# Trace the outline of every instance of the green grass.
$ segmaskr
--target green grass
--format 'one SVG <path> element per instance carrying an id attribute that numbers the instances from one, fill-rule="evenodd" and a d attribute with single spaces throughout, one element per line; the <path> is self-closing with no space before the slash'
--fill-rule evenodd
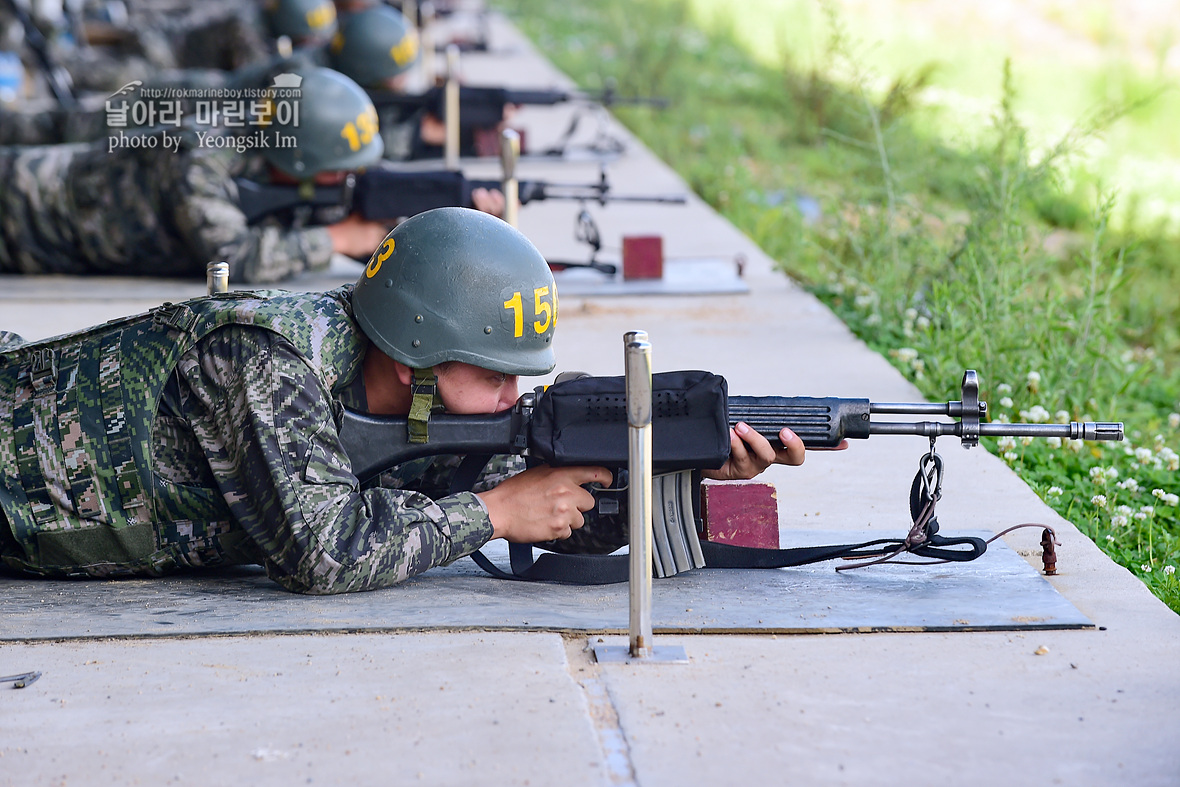
<path id="1" fill-rule="evenodd" d="M 668 110 L 619 109 L 618 117 L 707 200 L 937 402 L 955 398 L 963 368 L 977 368 L 995 419 L 1123 420 L 1129 433 L 1125 444 L 985 440 L 1047 501 L 1179 611 L 1180 521 L 1174 496 L 1180 489 L 1180 333 L 1180 253 L 1172 205 L 1180 205 L 1180 188 L 1156 175 L 1113 189 L 1110 174 L 1137 160 L 1145 171 L 1168 173 L 1180 156 L 1173 130 L 1179 114 L 1161 80 L 1130 61 L 1070 71 L 1068 81 L 1049 57 L 1018 67 L 980 36 L 943 34 L 924 49 L 902 36 L 875 46 L 863 44 L 852 24 L 872 25 L 873 19 L 846 20 L 833 4 L 760 0 L 721 5 L 717 0 L 604 0 L 590 5 L 548 0 L 502 0 L 498 3 L 556 64 L 588 89 L 614 78 L 624 93 L 668 96 Z M 1093 37 L 1104 31 L 1098 4 L 1085 3 L 1069 22 Z"/>

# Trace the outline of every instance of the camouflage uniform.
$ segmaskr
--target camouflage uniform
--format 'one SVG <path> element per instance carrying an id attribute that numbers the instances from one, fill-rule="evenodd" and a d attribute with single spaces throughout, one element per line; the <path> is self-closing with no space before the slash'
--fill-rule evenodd
<path id="1" fill-rule="evenodd" d="M 450 463 L 417 462 L 387 481 L 396 488 L 360 488 L 336 434 L 343 407 L 365 408 L 361 363 L 368 343 L 353 320 L 349 285 L 329 293 L 252 295 L 199 299 L 70 336 L 22 345 L 0 356 L 0 550 L 5 564 L 19 571 L 49 576 L 162 575 L 182 568 L 260 562 L 273 579 L 292 591 L 324 594 L 380 588 L 469 554 L 491 538 L 492 527 L 482 503 L 470 492 L 429 498 L 447 485 Z"/>
<path id="2" fill-rule="evenodd" d="M 228 261 L 232 282 L 274 282 L 304 271 L 327 268 L 333 249 L 326 228 L 290 229 L 274 221 L 249 227 L 238 205 L 238 192 L 232 177 L 257 164 L 260 157 L 223 148 L 199 147 L 195 132 L 170 130 L 161 133 L 182 140 L 179 149 L 122 147 L 109 152 L 106 138 L 93 144 L 22 148 L 0 148 L 0 272 L 203 277 L 209 261 Z"/>

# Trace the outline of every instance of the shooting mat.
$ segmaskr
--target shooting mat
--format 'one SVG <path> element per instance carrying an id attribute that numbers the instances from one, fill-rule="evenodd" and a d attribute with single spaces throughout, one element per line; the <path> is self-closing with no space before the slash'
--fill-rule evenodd
<path id="1" fill-rule="evenodd" d="M 504 581 L 487 576 L 467 558 L 385 590 L 328 597 L 302 596 L 284 591 L 253 566 L 159 579 L 100 581 L 31 580 L 0 573 L 0 641 L 84 638 L 178 636 L 220 634 L 425 630 L 536 630 L 625 634 L 628 629 L 628 592 L 626 584 L 590 587 Z M 820 633 L 890 631 L 956 631 L 1087 628 L 1094 626 L 1017 553 L 997 540 L 982 558 L 971 563 L 928 566 L 877 566 L 838 574 L 831 564 L 776 570 L 700 570 L 653 582 L 653 620 L 655 633 Z M 843 532 L 791 531 L 792 545 L 844 543 L 877 535 Z M 501 565 L 507 566 L 507 548 L 486 548 L 485 552 Z"/>

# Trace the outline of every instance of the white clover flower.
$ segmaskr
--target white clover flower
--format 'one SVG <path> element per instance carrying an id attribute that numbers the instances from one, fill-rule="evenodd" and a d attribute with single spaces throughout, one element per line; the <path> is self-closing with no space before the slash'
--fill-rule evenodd
<path id="1" fill-rule="evenodd" d="M 918 351 L 915 349 L 907 347 L 903 347 L 892 351 L 891 354 L 903 363 L 911 363 L 918 358 Z"/>
<path id="2" fill-rule="evenodd" d="M 1175 574 L 1176 569 L 1174 565 L 1168 565 L 1163 568 L 1163 574 L 1170 576 Z"/>
<path id="3" fill-rule="evenodd" d="M 1067 447 L 1072 451 L 1076 453 L 1080 453 L 1084 446 L 1084 441 L 1079 439 L 1067 439 Z"/>
<path id="4" fill-rule="evenodd" d="M 1049 421 L 1051 417 L 1049 411 L 1039 404 L 1032 406 L 1029 410 L 1020 410 L 1020 416 L 1025 420 L 1034 423 L 1045 423 Z"/>
<path id="5" fill-rule="evenodd" d="M 917 318 L 918 314 L 916 309 L 912 307 L 905 309 L 904 315 L 905 319 L 912 321 Z"/>
<path id="6" fill-rule="evenodd" d="M 920 330 L 924 332 L 929 330 L 931 326 L 931 320 L 925 316 L 918 316 L 916 323 L 916 327 Z"/>
<path id="7" fill-rule="evenodd" d="M 1180 429 L 1180 413 L 1173 412 L 1168 417 L 1168 423 L 1171 428 L 1176 429 Z"/>
<path id="8" fill-rule="evenodd" d="M 1071 418 L 1070 413 L 1065 410 L 1058 410 L 1054 415 L 1054 422 L 1060 424 L 1066 424 L 1070 422 Z"/>
<path id="9" fill-rule="evenodd" d="M 1016 444 L 1015 438 L 1008 436 L 1002 436 L 997 441 L 997 448 L 1002 452 L 1006 452 L 1015 448 Z"/>
<path id="10" fill-rule="evenodd" d="M 992 420 L 996 423 L 1009 423 L 1009 416 L 1005 413 L 998 413 Z"/>
<path id="11" fill-rule="evenodd" d="M 1150 564 L 1141 564 L 1141 570 L 1145 573 L 1152 573 L 1152 568 Z"/>
<path id="12" fill-rule="evenodd" d="M 1105 508 L 1107 504 L 1107 499 L 1105 495 L 1096 495 L 1091 498 L 1091 503 L 1095 506 L 1099 508 Z"/>
<path id="13" fill-rule="evenodd" d="M 996 386 L 996 392 L 1001 395 L 1011 394 L 1013 390 L 1011 385 L 1006 383 L 1002 383 Z"/>
<path id="14" fill-rule="evenodd" d="M 1115 513 L 1120 515 L 1129 516 L 1133 513 L 1134 509 L 1128 505 L 1121 505 L 1114 509 Z"/>
<path id="15" fill-rule="evenodd" d="M 1112 517 L 1111 522 L 1111 526 L 1115 528 L 1123 528 L 1127 526 L 1129 521 L 1127 517 L 1121 514 L 1119 514 Z"/>
<path id="16" fill-rule="evenodd" d="M 1180 504 L 1180 496 L 1173 494 L 1166 494 L 1164 498 L 1165 504 L 1169 506 L 1175 507 Z"/>
<path id="17" fill-rule="evenodd" d="M 1135 448 L 1134 455 L 1137 461 L 1141 464 L 1147 464 L 1152 463 L 1155 457 L 1151 449 L 1145 447 Z"/>
<path id="18" fill-rule="evenodd" d="M 1000 406 L 1009 409 L 1013 407 L 1014 403 L 1011 397 L 1005 396 L 1000 399 L 999 402 Z"/>
<path id="19" fill-rule="evenodd" d="M 875 293 L 871 293 L 869 294 L 862 294 L 855 297 L 854 302 L 857 307 L 863 309 L 874 305 L 878 299 Z"/>
<path id="20" fill-rule="evenodd" d="M 1118 488 L 1126 490 L 1134 493 L 1139 490 L 1139 484 L 1137 480 L 1133 478 L 1129 478 L 1117 484 Z"/>
<path id="21" fill-rule="evenodd" d="M 1108 542 L 1113 542 L 1115 541 L 1115 537 L 1111 534 L 1107 534 L 1105 537 Z"/>
<path id="22" fill-rule="evenodd" d="M 1154 516 L 1154 507 L 1150 505 L 1145 505 L 1140 508 L 1140 512 L 1146 516 Z"/>
<path id="23" fill-rule="evenodd" d="M 1049 447 L 1053 449 L 1059 449 L 1062 444 L 1062 440 L 1060 437 L 1052 436 L 1047 438 L 1046 437 L 1046 442 Z"/>
<path id="24" fill-rule="evenodd" d="M 1157 459 L 1171 471 L 1180 470 L 1180 454 L 1167 447 L 1163 447 L 1159 452 Z"/>
<path id="25" fill-rule="evenodd" d="M 1116 480 L 1119 476 L 1119 472 L 1117 468 L 1113 466 L 1105 468 L 1103 472 L 1107 480 Z"/>
<path id="26" fill-rule="evenodd" d="M 1052 486 L 1046 491 L 1046 496 L 1055 498 L 1063 496 L 1063 491 L 1060 487 L 1056 486 Z"/>
<path id="27" fill-rule="evenodd" d="M 1152 490 L 1152 495 L 1162 500 L 1166 496 L 1165 490 L 1158 488 Z"/>
<path id="28" fill-rule="evenodd" d="M 880 314 L 876 312 L 874 312 L 867 317 L 865 321 L 866 325 L 874 326 L 878 325 L 882 323 L 882 318 Z"/>
<path id="29" fill-rule="evenodd" d="M 1030 436 L 1023 436 L 1019 438 L 1020 445 L 1024 446 L 1028 446 L 1032 444 L 1034 440 L 1034 438 Z"/>
<path id="30" fill-rule="evenodd" d="M 1031 371 L 1027 373 L 1026 381 L 1028 390 L 1033 393 L 1037 393 L 1039 390 L 1041 379 L 1040 373 L 1036 371 Z"/>
<path id="31" fill-rule="evenodd" d="M 1013 451 L 1007 451 L 1003 456 L 1004 459 L 1010 462 L 1016 461 L 1020 457 L 1017 453 Z"/>
<path id="32" fill-rule="evenodd" d="M 1090 467 L 1089 475 L 1093 483 L 1100 486 L 1105 485 L 1106 479 L 1104 469 L 1100 466 Z"/>
<path id="33" fill-rule="evenodd" d="M 1164 448 L 1165 444 L 1165 440 L 1162 435 L 1156 434 L 1153 439 L 1153 447 L 1157 452 Z"/>

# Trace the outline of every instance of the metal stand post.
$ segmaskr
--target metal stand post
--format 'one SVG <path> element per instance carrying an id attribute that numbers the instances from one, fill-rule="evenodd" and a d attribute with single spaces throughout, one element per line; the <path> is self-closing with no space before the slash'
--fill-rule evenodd
<path id="1" fill-rule="evenodd" d="M 229 267 L 227 262 L 211 262 L 207 264 L 207 291 L 210 296 L 221 293 L 228 292 Z"/>
<path id="2" fill-rule="evenodd" d="M 511 129 L 505 129 L 501 135 L 502 191 L 505 201 L 503 218 L 510 226 L 518 227 L 519 194 L 519 182 L 515 174 L 516 166 L 520 153 L 520 140 L 519 133 Z"/>
<path id="3" fill-rule="evenodd" d="M 652 621 L 652 385 L 651 347 L 646 332 L 632 331 L 624 334 L 626 402 L 629 428 L 628 508 L 629 522 L 629 647 L 595 645 L 594 650 L 598 662 L 610 661 L 634 663 L 659 662 L 688 663 L 687 655 L 681 646 L 657 646 L 653 644 Z"/>
<path id="4" fill-rule="evenodd" d="M 447 76 L 444 91 L 444 108 L 445 140 L 444 157 L 446 170 L 458 170 L 460 166 L 460 117 L 459 50 L 458 45 L 450 44 L 446 49 Z"/>

